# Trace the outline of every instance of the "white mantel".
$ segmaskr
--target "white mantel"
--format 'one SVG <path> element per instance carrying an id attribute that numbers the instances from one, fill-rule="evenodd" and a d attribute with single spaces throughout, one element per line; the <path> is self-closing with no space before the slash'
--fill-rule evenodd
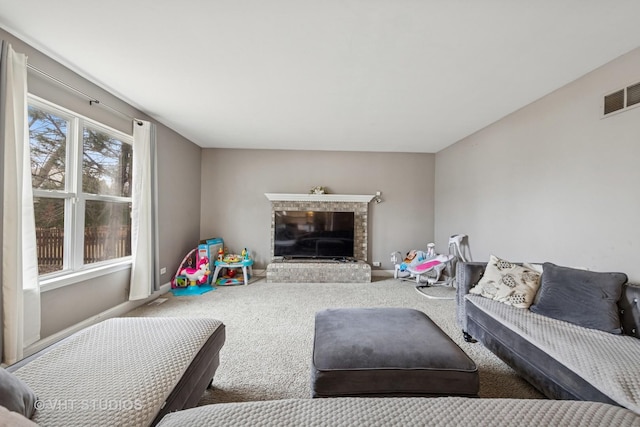
<path id="1" fill-rule="evenodd" d="M 300 201 L 323 202 L 358 202 L 369 203 L 376 195 L 359 195 L 337 194 L 303 194 L 281 193 L 264 193 L 268 200 L 273 201 Z"/>

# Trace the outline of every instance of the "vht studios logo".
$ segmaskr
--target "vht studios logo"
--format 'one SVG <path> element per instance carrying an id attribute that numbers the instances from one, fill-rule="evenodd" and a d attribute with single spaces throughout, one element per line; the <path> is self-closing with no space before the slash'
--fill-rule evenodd
<path id="1" fill-rule="evenodd" d="M 142 402 L 138 399 L 61 399 L 47 399 L 43 400 L 35 400 L 34 407 L 40 411 L 46 411 L 48 410 L 55 411 L 138 411 L 142 409 Z"/>

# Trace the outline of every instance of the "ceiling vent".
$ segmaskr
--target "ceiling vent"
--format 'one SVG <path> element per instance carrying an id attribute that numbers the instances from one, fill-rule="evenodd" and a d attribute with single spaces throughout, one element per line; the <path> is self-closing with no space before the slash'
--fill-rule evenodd
<path id="1" fill-rule="evenodd" d="M 606 116 L 612 113 L 627 109 L 633 106 L 640 105 L 640 83 L 637 83 L 604 96 L 604 102 L 603 115 Z"/>

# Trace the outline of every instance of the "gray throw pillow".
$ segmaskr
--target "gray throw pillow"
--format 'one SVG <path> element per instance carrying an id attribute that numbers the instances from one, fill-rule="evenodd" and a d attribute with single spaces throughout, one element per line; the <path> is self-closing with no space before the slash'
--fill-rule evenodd
<path id="1" fill-rule="evenodd" d="M 615 334 L 622 334 L 621 323 L 617 303 L 621 296 L 623 284 L 627 282 L 627 276 L 623 273 L 603 273 L 558 266 L 551 263 L 544 263 L 541 284 L 535 304 L 529 308 L 532 312 L 556 319 L 566 321 L 586 328 L 597 329 Z"/>
<path id="2" fill-rule="evenodd" d="M 0 405 L 11 411 L 19 413 L 27 418 L 31 418 L 35 411 L 35 403 L 37 399 L 34 393 L 27 384 L 17 377 L 4 369 L 0 369 Z"/>

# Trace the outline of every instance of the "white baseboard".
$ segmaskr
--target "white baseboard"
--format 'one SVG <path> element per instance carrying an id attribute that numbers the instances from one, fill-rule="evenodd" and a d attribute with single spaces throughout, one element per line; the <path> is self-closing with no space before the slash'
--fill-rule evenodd
<path id="1" fill-rule="evenodd" d="M 372 276 L 379 277 L 388 277 L 390 278 L 394 276 L 394 270 L 386 270 L 376 269 L 372 269 L 371 274 Z"/>
<path id="2" fill-rule="evenodd" d="M 109 309 L 83 321 L 38 341 L 24 349 L 24 357 L 31 355 L 53 344 L 58 341 L 67 337 L 83 329 L 108 319 L 121 316 L 140 306 L 148 303 L 168 292 L 172 288 L 169 282 L 160 286 L 160 289 L 147 298 L 139 300 L 125 302 Z"/>

